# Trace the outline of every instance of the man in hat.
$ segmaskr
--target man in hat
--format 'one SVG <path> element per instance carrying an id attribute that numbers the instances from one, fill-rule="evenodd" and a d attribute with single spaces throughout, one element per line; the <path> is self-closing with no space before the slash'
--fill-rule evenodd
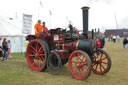
<path id="1" fill-rule="evenodd" d="M 37 25 L 36 23 L 34 27 L 35 31 L 35 35 L 38 36 L 40 35 L 40 33 L 42 30 L 43 29 L 41 25 L 41 20 L 38 20 Z"/>

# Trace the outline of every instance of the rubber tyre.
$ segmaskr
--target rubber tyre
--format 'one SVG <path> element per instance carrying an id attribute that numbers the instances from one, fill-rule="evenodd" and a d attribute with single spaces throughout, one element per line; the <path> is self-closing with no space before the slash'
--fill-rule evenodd
<path id="1" fill-rule="evenodd" d="M 62 69 L 62 62 L 60 57 L 59 54 L 54 51 L 52 51 L 47 60 L 47 66 L 48 72 L 54 75 L 56 75 L 60 73 Z M 55 56 L 56 56 L 56 57 L 55 58 Z"/>

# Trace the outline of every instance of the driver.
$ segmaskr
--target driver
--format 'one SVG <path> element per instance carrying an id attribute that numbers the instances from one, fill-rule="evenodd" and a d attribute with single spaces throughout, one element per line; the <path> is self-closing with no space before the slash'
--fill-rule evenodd
<path id="1" fill-rule="evenodd" d="M 36 36 L 39 36 L 41 31 L 42 31 L 43 27 L 42 29 L 41 22 L 41 20 L 38 20 L 37 24 L 34 25 L 35 33 Z"/>

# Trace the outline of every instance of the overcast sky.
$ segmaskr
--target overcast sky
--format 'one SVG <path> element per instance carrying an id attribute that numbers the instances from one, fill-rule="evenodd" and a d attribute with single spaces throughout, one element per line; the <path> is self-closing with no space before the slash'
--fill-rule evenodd
<path id="1" fill-rule="evenodd" d="M 69 20 L 71 21 L 73 25 L 79 29 L 82 29 L 82 12 L 81 7 L 85 6 L 89 6 L 90 7 L 89 12 L 89 30 L 96 28 L 101 28 L 99 29 L 103 32 L 106 29 L 124 28 L 128 28 L 128 10 L 127 12 L 128 6 L 128 0 L 41 0 L 42 5 L 40 4 L 40 0 L 1 0 L 0 5 L 0 16 L 11 17 L 15 18 L 17 14 L 18 19 L 22 19 L 22 15 L 23 13 L 28 14 L 32 14 L 33 16 L 33 24 L 35 24 L 38 19 L 38 16 L 42 21 L 46 21 L 48 27 L 51 28 L 60 27 L 65 28 L 67 27 L 69 22 L 67 21 Z M 50 13 L 51 11 L 52 15 L 50 15 Z M 117 21 L 117 25 L 116 23 Z"/>

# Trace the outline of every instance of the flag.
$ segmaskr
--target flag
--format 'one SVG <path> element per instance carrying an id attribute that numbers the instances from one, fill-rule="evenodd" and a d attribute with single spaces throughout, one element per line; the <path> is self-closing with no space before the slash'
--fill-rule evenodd
<path id="1" fill-rule="evenodd" d="M 40 6 L 43 7 L 41 0 L 40 1 Z"/>
<path id="2" fill-rule="evenodd" d="M 51 16 L 52 14 L 51 10 L 50 9 L 49 12 Z"/>
<path id="3" fill-rule="evenodd" d="M 22 33 L 27 34 L 31 34 L 32 26 L 32 15 L 23 14 L 23 22 Z"/>
<path id="4" fill-rule="evenodd" d="M 67 15 L 66 17 L 66 21 L 67 20 L 69 24 L 73 25 L 72 21 L 68 19 Z"/>

